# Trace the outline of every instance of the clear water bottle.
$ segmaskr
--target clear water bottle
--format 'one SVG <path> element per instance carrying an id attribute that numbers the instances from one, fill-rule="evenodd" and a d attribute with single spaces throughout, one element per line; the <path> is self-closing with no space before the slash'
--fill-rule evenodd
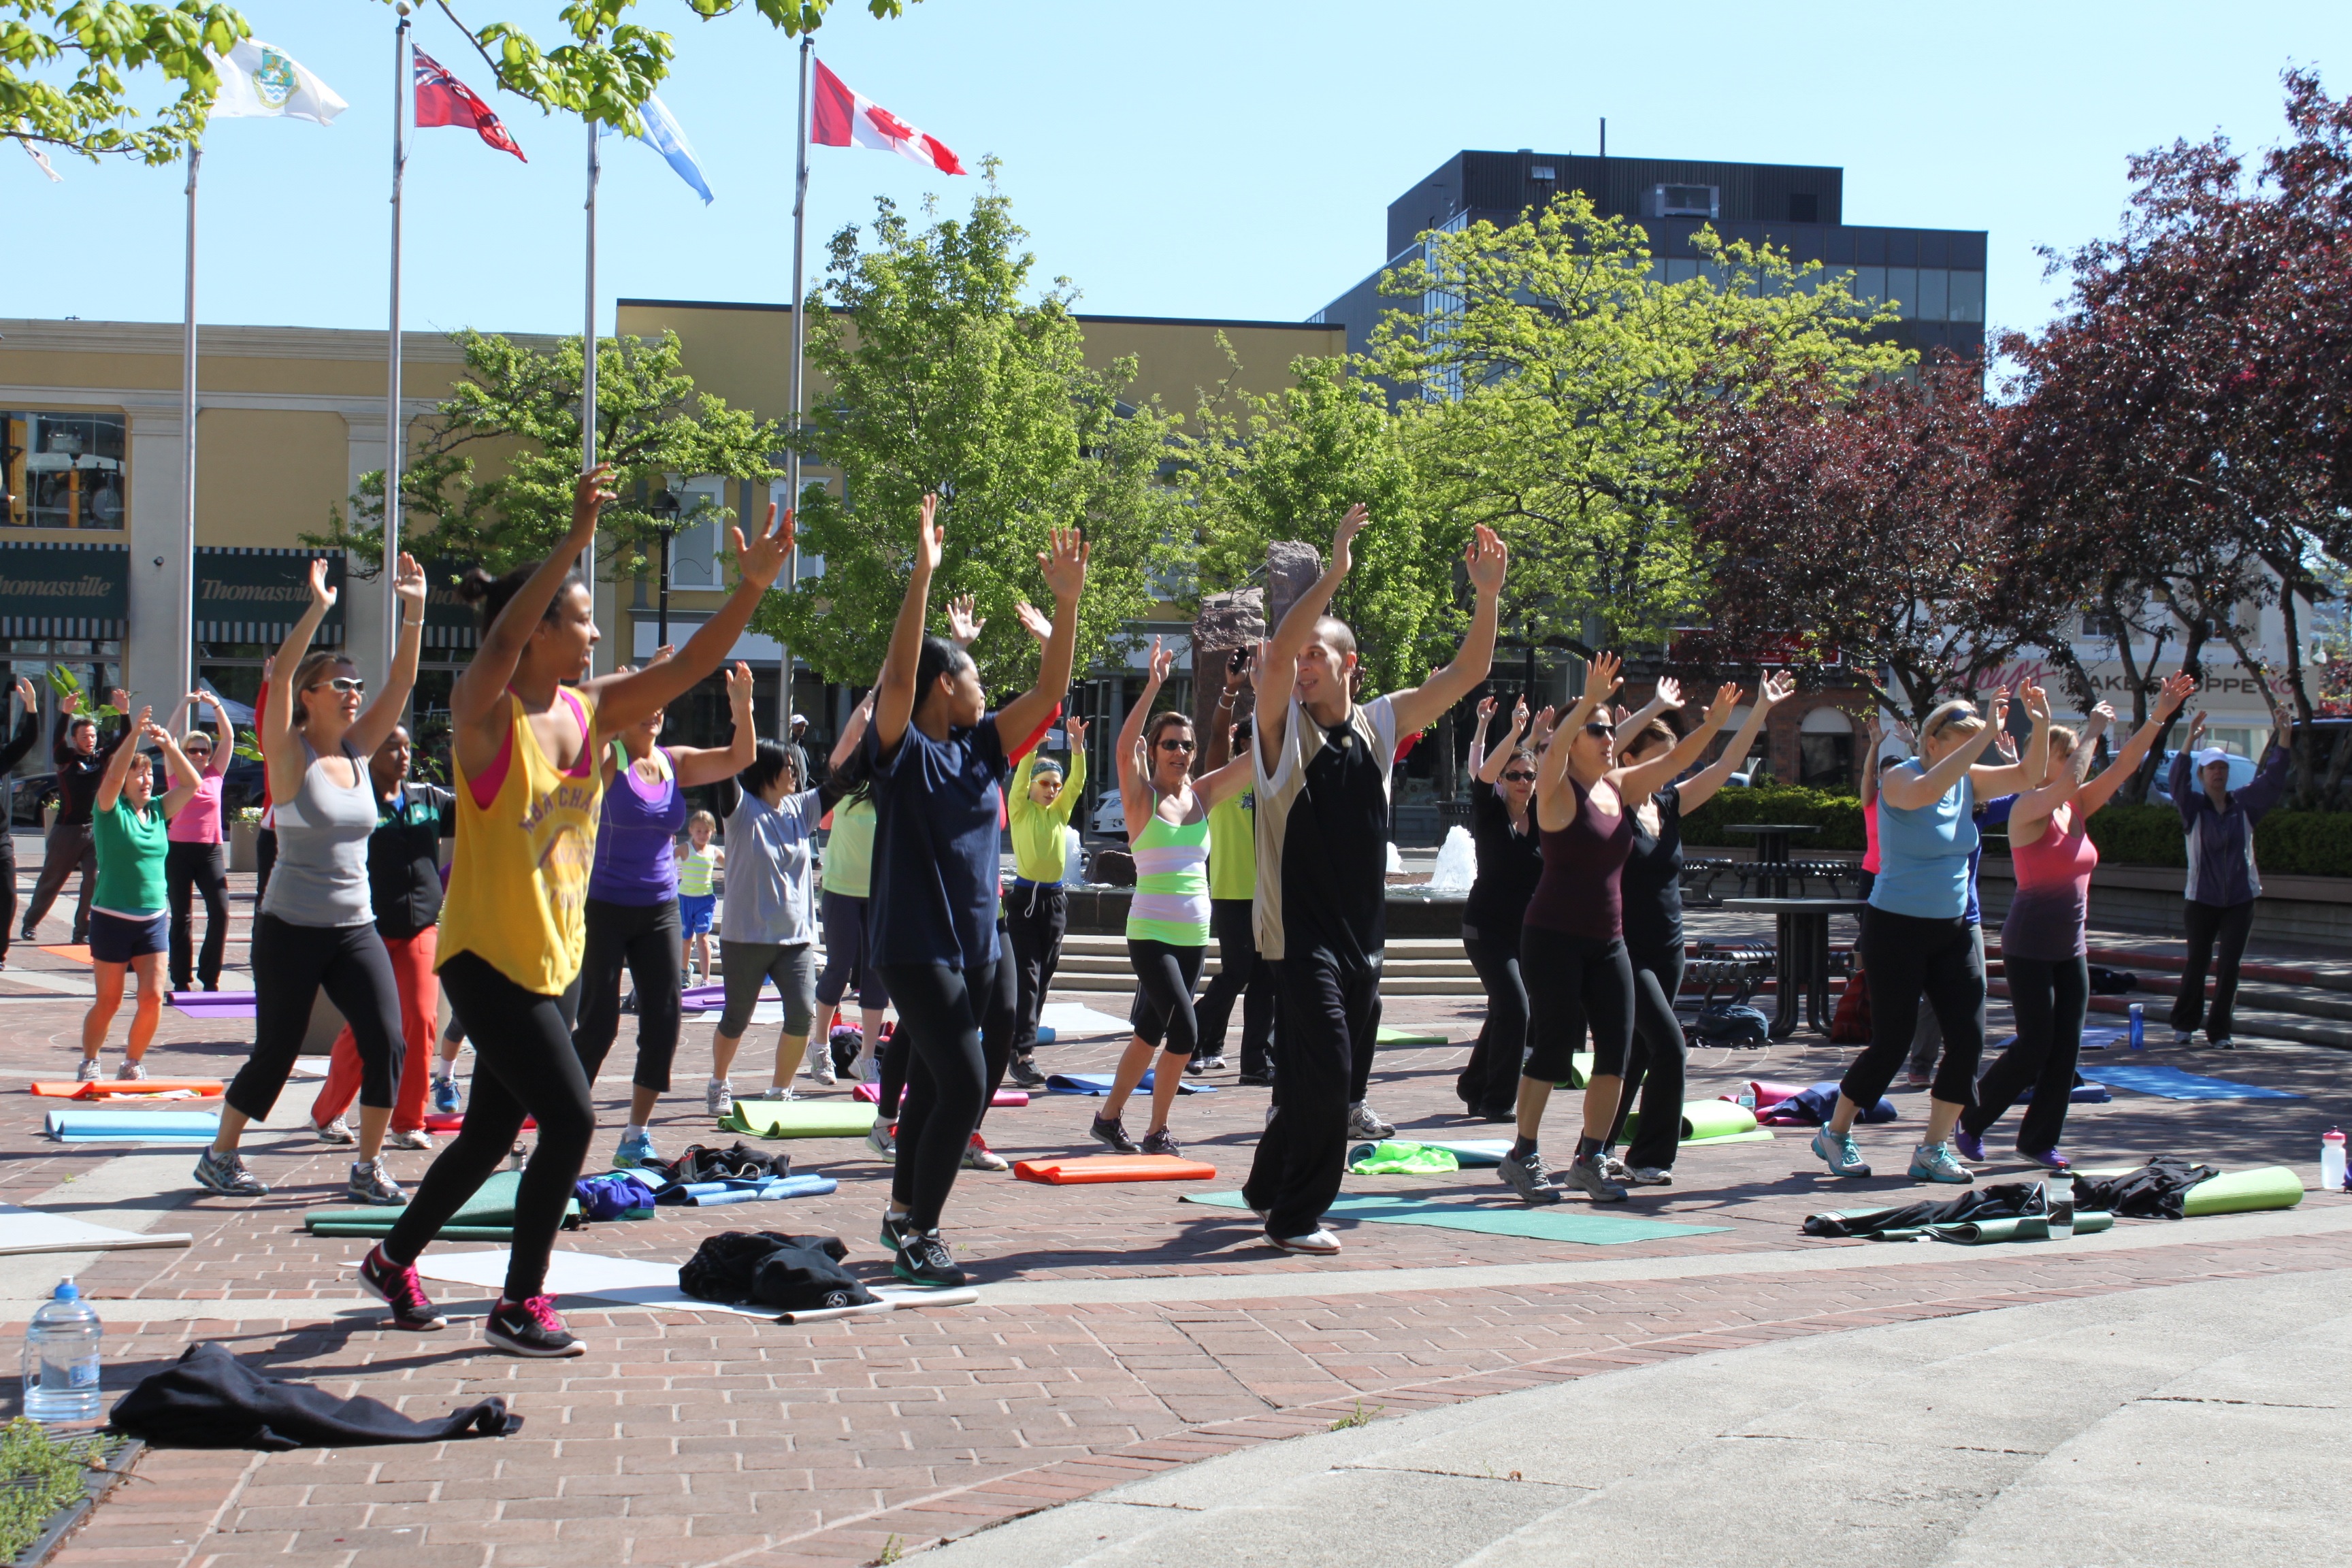
<path id="1" fill-rule="evenodd" d="M 2347 1171 L 2347 1139 L 2344 1131 L 2332 1128 L 2323 1138 L 2320 1165 L 2320 1186 L 2323 1191 L 2335 1192 L 2345 1189 Z"/>
<path id="2" fill-rule="evenodd" d="M 94 1423 L 100 1416 L 102 1326 L 95 1310 L 82 1299 L 71 1277 L 58 1284 L 51 1299 L 32 1315 L 26 1334 L 23 1374 L 25 1415 L 45 1424 Z"/>
<path id="3" fill-rule="evenodd" d="M 2137 1050 L 2144 1048 L 2145 1041 L 2145 1022 L 2144 1005 L 2133 1002 L 2129 1007 L 2128 1044 L 2130 1049 Z"/>
<path id="4" fill-rule="evenodd" d="M 2074 1232 L 2074 1184 L 2072 1173 L 2057 1173 L 2045 1179 L 2043 1186 L 2048 1237 L 2053 1240 L 2069 1239 Z"/>

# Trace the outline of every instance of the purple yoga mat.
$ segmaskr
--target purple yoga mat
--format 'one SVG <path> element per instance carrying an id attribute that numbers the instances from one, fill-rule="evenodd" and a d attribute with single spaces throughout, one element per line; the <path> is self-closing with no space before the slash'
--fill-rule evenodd
<path id="1" fill-rule="evenodd" d="M 187 1015 L 198 1017 L 250 1017 L 256 1015 L 255 994 L 248 992 L 174 991 L 169 994 L 172 1005 Z"/>

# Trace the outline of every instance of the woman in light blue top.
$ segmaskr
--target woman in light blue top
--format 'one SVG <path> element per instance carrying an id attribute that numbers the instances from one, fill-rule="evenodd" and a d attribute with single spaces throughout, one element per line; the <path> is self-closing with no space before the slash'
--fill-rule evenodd
<path id="1" fill-rule="evenodd" d="M 1968 908 L 1970 858 L 1979 841 L 1972 816 L 1976 799 L 2009 795 L 2039 781 L 2046 768 L 2052 715 L 2042 689 L 2028 683 L 2020 695 L 2032 723 L 2032 737 L 2019 763 L 1986 767 L 1978 761 L 2001 731 L 2009 704 L 2006 687 L 1995 692 L 1990 723 L 1967 701 L 1948 702 L 1931 712 L 1921 731 L 1921 755 L 1884 772 L 1878 788 L 1880 865 L 1861 942 L 1872 1010 L 1872 1041 L 1844 1075 L 1835 1111 L 1812 1142 L 1832 1174 L 1864 1178 L 1871 1173 L 1850 1131 L 1861 1107 L 1876 1105 L 1900 1068 L 1911 1044 L 1923 990 L 1940 1024 L 1947 1046 L 1933 1086 L 1927 1137 L 1912 1153 L 1911 1179 L 1963 1184 L 1973 1180 L 1950 1141 L 1957 1120 L 1974 1101 L 1977 1071 L 1984 1044 L 1985 970 Z"/>

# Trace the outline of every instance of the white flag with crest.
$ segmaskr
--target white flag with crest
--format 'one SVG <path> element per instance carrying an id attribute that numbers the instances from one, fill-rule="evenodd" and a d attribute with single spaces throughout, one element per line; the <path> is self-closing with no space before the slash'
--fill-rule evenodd
<path id="1" fill-rule="evenodd" d="M 236 46 L 226 57 L 215 55 L 211 58 L 220 78 L 220 91 L 210 111 L 212 118 L 287 117 L 309 120 L 325 126 L 349 106 L 324 82 L 288 55 L 261 41 L 248 38 Z"/>

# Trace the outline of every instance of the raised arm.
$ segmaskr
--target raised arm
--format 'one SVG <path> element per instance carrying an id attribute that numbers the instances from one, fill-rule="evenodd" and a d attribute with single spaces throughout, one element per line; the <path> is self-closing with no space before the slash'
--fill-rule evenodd
<path id="1" fill-rule="evenodd" d="M 757 733 L 752 712 L 754 679 L 747 665 L 739 661 L 727 672 L 726 684 L 733 728 L 730 745 L 723 748 L 672 748 L 671 761 L 679 784 L 684 787 L 710 784 L 733 775 L 751 764 L 756 755 Z"/>
<path id="2" fill-rule="evenodd" d="M 915 687 L 930 583 L 943 554 L 944 526 L 936 522 L 939 497 L 929 493 L 922 498 L 919 523 L 908 584 L 872 700 L 874 735 L 884 754 L 894 753 L 909 722 L 918 697 Z"/>
<path id="3" fill-rule="evenodd" d="M 290 687 L 317 628 L 340 595 L 327 584 L 327 561 L 315 558 L 310 563 L 309 581 L 310 602 L 288 634 L 266 678 L 269 699 L 262 721 L 261 737 L 271 798 L 280 802 L 292 800 L 299 790 L 306 765 L 293 718 L 299 699 Z"/>
<path id="4" fill-rule="evenodd" d="M 1140 696 L 1129 708 L 1114 746 L 1117 779 L 1128 836 L 1131 843 L 1147 828 L 1153 806 L 1152 794 L 1149 781 L 1150 758 L 1143 756 L 1143 729 L 1154 699 L 1174 664 L 1173 651 L 1164 649 L 1157 637 L 1148 661 L 1146 681 Z"/>
<path id="5" fill-rule="evenodd" d="M 205 775 L 180 747 L 173 732 L 162 727 L 150 725 L 145 735 L 156 742 L 174 781 L 173 787 L 163 796 L 161 804 L 166 819 L 176 816 L 199 793 Z"/>
<path id="6" fill-rule="evenodd" d="M 757 605 L 789 558 L 795 532 L 793 515 L 771 504 L 756 537 L 748 542 L 740 528 L 730 529 L 740 583 L 719 610 L 699 627 L 675 658 L 653 663 L 630 674 L 586 683 L 597 704 L 597 726 L 602 732 L 614 733 L 642 721 L 681 696 L 720 665 L 740 637 Z"/>
<path id="7" fill-rule="evenodd" d="M 1470 628 L 1454 659 L 1419 687 L 1389 694 L 1399 737 L 1422 731 L 1465 697 L 1490 673 L 1499 612 L 1499 596 L 1507 571 L 1507 549 L 1491 529 L 1478 524 L 1465 552 L 1465 564 L 1476 598 Z"/>
<path id="8" fill-rule="evenodd" d="M 1633 767 L 1616 770 L 1614 781 L 1621 792 L 1638 802 L 1676 777 L 1699 757 L 1723 728 L 1742 695 L 1736 684 L 1725 683 L 1719 689 L 1700 723 L 1660 758 Z M 1618 726 L 1620 737 L 1639 733 L 1639 727 L 1628 721 Z"/>
<path id="9" fill-rule="evenodd" d="M 837 773 L 855 753 L 871 721 L 875 700 L 875 691 L 870 688 L 866 696 L 853 710 L 828 759 L 828 775 Z"/>
<path id="10" fill-rule="evenodd" d="M 1202 756 L 1199 768 L 1204 775 L 1231 761 L 1232 716 L 1239 692 L 1248 685 L 1248 657 L 1245 649 L 1237 649 L 1227 658 L 1220 689 L 1206 731 L 1202 737 Z"/>
<path id="11" fill-rule="evenodd" d="M 1970 770 L 1971 784 L 1978 801 L 1990 800 L 2002 795 L 2019 794 L 2040 786 L 2047 771 L 2052 714 L 2046 693 L 2038 684 L 2028 682 L 2021 689 L 2021 697 L 2032 725 L 2025 753 L 2014 762 L 2000 765 L 1979 764 Z M 1997 717 L 1991 726 L 1997 733 L 2005 727 Z"/>
<path id="12" fill-rule="evenodd" d="M 1684 703 L 1679 682 L 1669 676 L 1657 680 L 1652 700 L 1641 709 L 1616 720 L 1616 728 L 1627 737 L 1637 733 L 1652 721 L 1667 711 L 1680 709 Z"/>
<path id="13" fill-rule="evenodd" d="M 1298 658 L 1352 563 L 1351 542 L 1370 520 L 1367 507 L 1359 502 L 1349 508 L 1334 532 L 1330 563 L 1317 580 L 1289 608 L 1271 637 L 1261 646 L 1255 661 L 1257 700 L 1254 732 L 1257 753 L 1270 769 L 1281 753 L 1297 674 Z"/>
<path id="14" fill-rule="evenodd" d="M 15 688 L 21 708 L 14 732 L 5 745 L 0 747 L 0 775 L 5 775 L 14 770 L 37 743 L 39 732 L 39 715 L 37 691 L 28 679 L 18 677 Z"/>
<path id="15" fill-rule="evenodd" d="M 1531 716 L 1522 696 L 1515 705 L 1509 729 L 1500 743 L 1482 762 L 1475 775 L 1479 781 L 1491 786 L 1496 784 L 1529 728 Z"/>
<path id="16" fill-rule="evenodd" d="M 1087 721 L 1073 715 L 1065 721 L 1070 763 L 1066 773 L 1064 785 L 1048 813 L 1066 826 L 1077 805 L 1087 776 L 1087 756 L 1085 740 L 1088 725 Z"/>
<path id="17" fill-rule="evenodd" d="M 1762 729 L 1770 710 L 1794 692 L 1794 680 L 1783 672 L 1767 673 L 1744 721 L 1713 763 L 1679 785 L 1678 797 L 1682 812 L 1689 813 L 1706 804 L 1744 763 Z"/>
<path id="18" fill-rule="evenodd" d="M 94 799 L 94 808 L 100 812 L 110 812 L 114 809 L 133 760 L 140 756 L 139 747 L 133 744 L 120 746 L 110 758 L 100 778 L 100 785 Z M 151 727 L 152 705 L 139 710 L 132 733 L 142 733 Z"/>
<path id="19" fill-rule="evenodd" d="M 1603 650 L 1595 654 L 1589 664 L 1584 692 L 1555 728 L 1556 742 L 1545 751 L 1539 764 L 1536 790 L 1538 800 L 1556 789 L 1566 773 L 1569 759 L 1578 731 L 1621 686 L 1622 659 Z"/>
<path id="20" fill-rule="evenodd" d="M 394 587 L 400 618 L 399 634 L 384 687 L 360 714 L 348 733 L 349 742 L 363 755 L 373 755 L 404 716 L 419 662 L 426 605 L 426 581 L 424 572 L 405 552 L 397 558 Z"/>
<path id="21" fill-rule="evenodd" d="M 1052 631 L 1042 650 L 1037 676 L 1032 687 L 1003 706 L 995 716 L 999 742 L 1009 751 L 1047 723 L 1066 695 L 1070 683 L 1078 621 L 1077 607 L 1084 587 L 1091 548 L 1078 530 L 1055 530 L 1049 536 L 1049 550 L 1038 553 L 1039 566 L 1055 598 Z"/>
<path id="22" fill-rule="evenodd" d="M 207 771 L 215 773 L 225 773 L 235 753 L 235 730 L 223 701 L 216 694 L 209 691 L 200 691 L 195 695 L 212 708 L 215 741 L 211 765 Z"/>
<path id="23" fill-rule="evenodd" d="M 451 721 L 461 742 L 469 738 L 478 745 L 481 763 L 486 767 L 503 737 L 504 699 L 525 647 L 579 556 L 593 542 L 599 511 L 617 497 L 604 487 L 612 476 L 612 465 L 603 463 L 575 482 L 573 514 L 569 532 L 503 608 L 482 637 L 472 659 L 452 685 Z"/>
<path id="24" fill-rule="evenodd" d="M 1967 741 L 1933 766 L 1916 773 L 1900 772 L 1881 780 L 1880 794 L 1885 804 L 1896 809 L 1913 809 L 1931 804 L 1949 791 L 1987 750 L 2000 731 L 1998 721 L 1986 722 Z M 2007 690 L 2004 687 L 1996 693 L 1996 703 L 2005 708 Z"/>
<path id="25" fill-rule="evenodd" d="M 2147 721 L 2118 751 L 2107 767 L 2078 792 L 2075 806 L 2084 818 L 2102 808 L 2137 772 L 2153 744 L 2194 688 L 2193 679 L 2179 672 L 2167 679 L 2160 689 L 2158 706 Z"/>

